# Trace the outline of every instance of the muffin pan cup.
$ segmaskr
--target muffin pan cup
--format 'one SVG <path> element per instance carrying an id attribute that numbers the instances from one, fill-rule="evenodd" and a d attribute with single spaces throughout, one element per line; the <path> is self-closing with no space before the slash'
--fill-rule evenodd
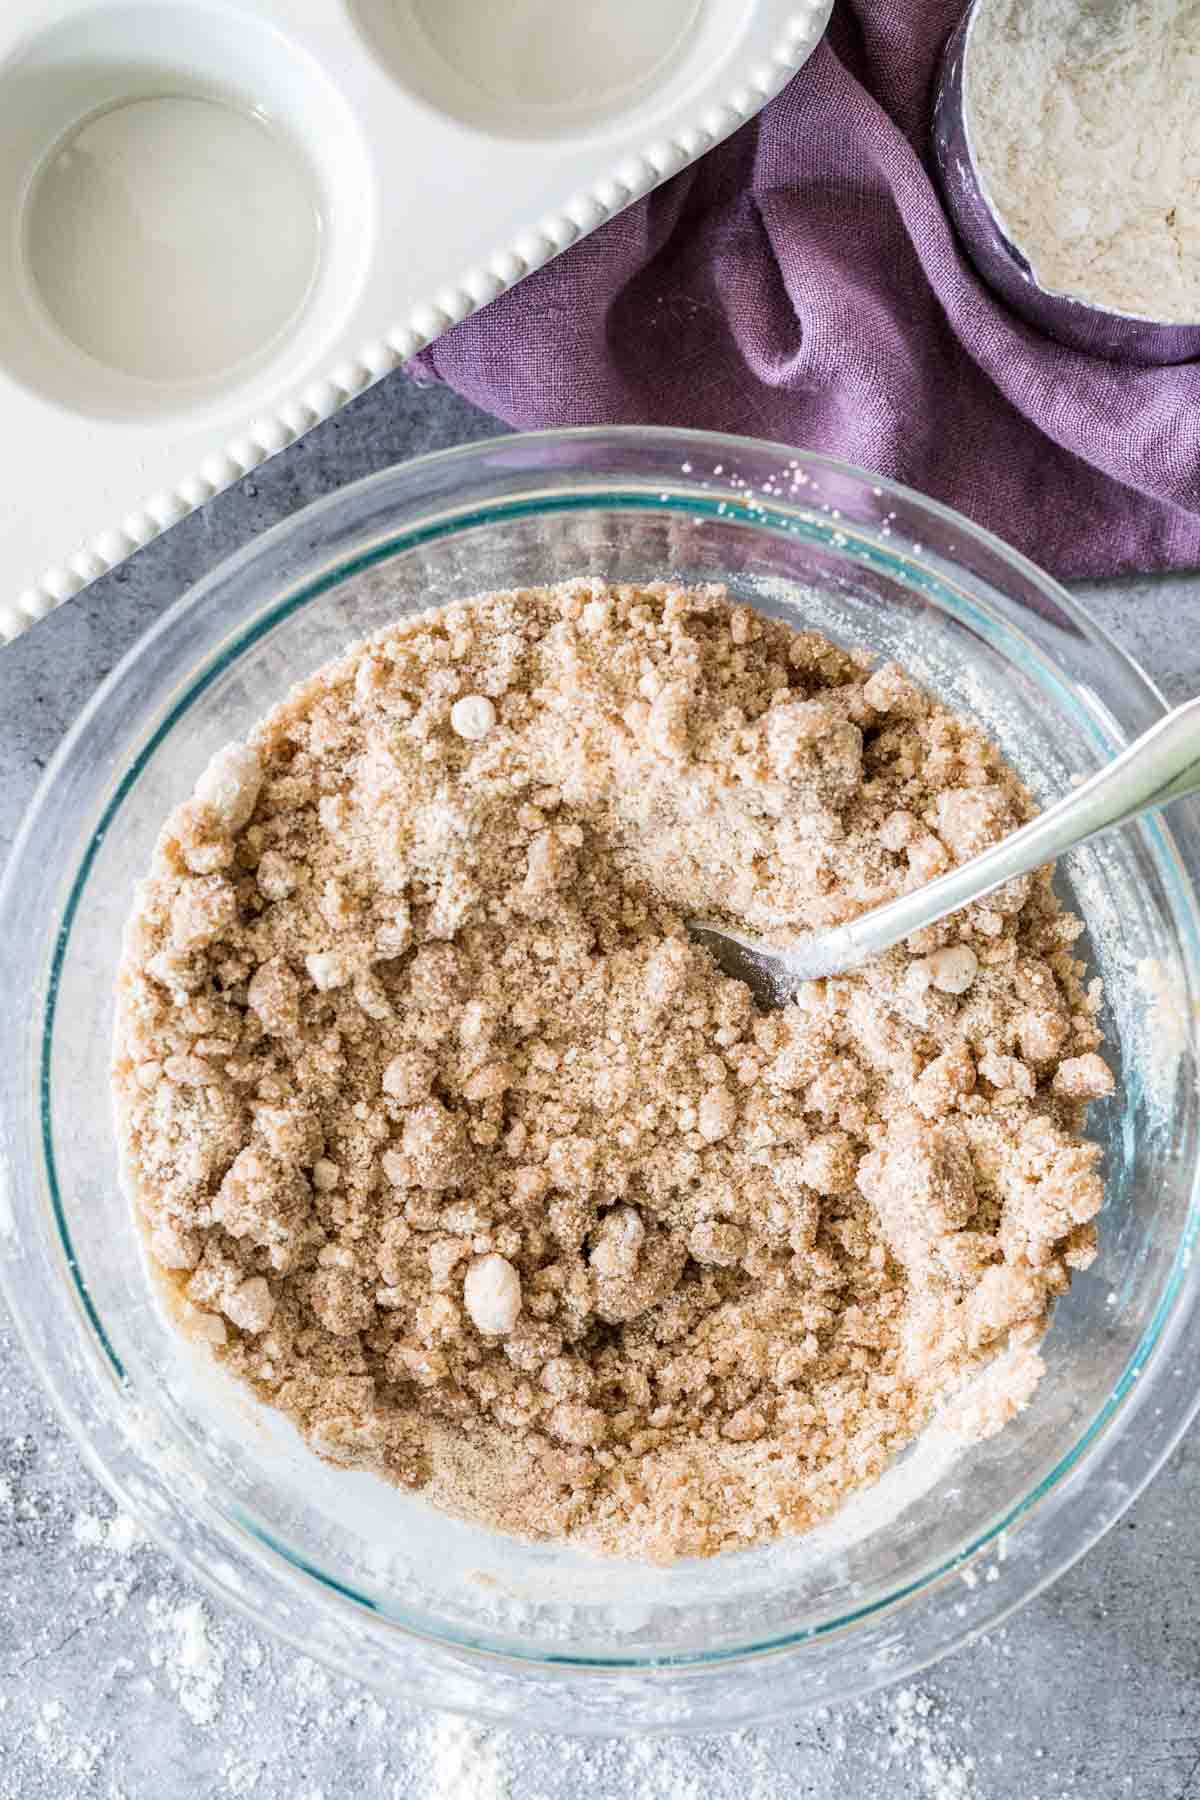
<path id="1" fill-rule="evenodd" d="M 0 400 L 8 449 L 0 510 L 0 642 L 7 641 L 460 321 L 732 132 L 782 87 L 820 40 L 832 0 L 612 0 L 557 16 L 553 33 L 533 0 L 266 0 L 9 0 L 0 23 Z"/>

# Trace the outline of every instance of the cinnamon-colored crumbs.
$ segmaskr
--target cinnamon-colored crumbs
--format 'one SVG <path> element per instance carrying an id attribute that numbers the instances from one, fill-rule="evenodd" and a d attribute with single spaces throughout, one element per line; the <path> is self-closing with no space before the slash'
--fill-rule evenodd
<path id="1" fill-rule="evenodd" d="M 166 825 L 131 919 L 120 977 L 116 1080 L 125 1161 L 152 1251 L 211 1350 L 336 1464 L 366 1467 L 492 1527 L 656 1559 L 713 1552 L 811 1526 L 884 1468 L 947 1394 L 1004 1346 L 1014 1371 L 976 1425 L 990 1430 L 1027 1398 L 1050 1302 L 1094 1256 L 1099 1150 L 1081 1138 L 1088 1102 L 1112 1089 L 1075 936 L 1044 875 L 1019 880 L 856 974 L 806 986 L 785 1009 L 763 1013 L 684 931 L 695 913 L 778 938 L 848 918 L 976 853 L 1031 815 L 1026 794 L 980 729 L 938 706 L 906 677 L 728 601 L 721 590 L 581 583 L 492 595 L 402 622 L 318 672 L 210 768 Z"/>

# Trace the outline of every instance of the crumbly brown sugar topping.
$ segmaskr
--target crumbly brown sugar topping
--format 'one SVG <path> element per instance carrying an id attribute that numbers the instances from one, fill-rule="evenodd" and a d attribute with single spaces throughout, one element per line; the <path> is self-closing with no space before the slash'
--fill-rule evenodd
<path id="1" fill-rule="evenodd" d="M 306 680 L 240 744 L 220 753 L 165 828 L 130 922 L 120 979 L 116 1078 L 124 1156 L 152 1251 L 215 1353 L 336 1463 L 369 1467 L 451 1509 L 500 1528 L 654 1558 L 714 1551 L 813 1525 L 915 1435 L 940 1399 L 1004 1345 L 1016 1352 L 983 1424 L 996 1425 L 1027 1396 L 1050 1302 L 1093 1257 L 1099 1149 L 1080 1139 L 1088 1101 L 1112 1090 L 1075 936 L 1045 877 L 1024 878 L 854 975 L 807 986 L 787 1008 L 765 1013 L 687 937 L 682 918 L 701 912 L 771 937 L 847 918 L 969 857 L 1030 815 L 1030 801 L 981 730 L 937 706 L 894 665 L 881 668 L 727 600 L 722 590 L 584 583 L 488 596 L 402 622 Z"/>

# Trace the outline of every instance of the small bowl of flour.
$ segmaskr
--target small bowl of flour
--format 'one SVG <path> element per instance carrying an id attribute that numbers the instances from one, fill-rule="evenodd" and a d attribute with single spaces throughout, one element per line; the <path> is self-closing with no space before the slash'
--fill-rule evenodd
<path id="1" fill-rule="evenodd" d="M 1021 317 L 1062 344 L 1093 354 L 1144 365 L 1176 363 L 1200 356 L 1200 107 L 1200 0 L 973 0 L 946 49 L 936 100 L 935 147 L 947 205 L 965 247 L 983 279 Z"/>

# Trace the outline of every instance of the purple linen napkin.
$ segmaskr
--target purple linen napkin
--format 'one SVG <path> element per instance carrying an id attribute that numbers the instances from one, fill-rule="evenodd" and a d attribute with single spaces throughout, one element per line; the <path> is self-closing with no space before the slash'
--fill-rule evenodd
<path id="1" fill-rule="evenodd" d="M 894 477 L 965 512 L 1063 578 L 1200 566 L 1200 363 L 1152 371 L 1114 365 L 1058 347 L 1016 319 L 984 288 L 959 249 L 932 176 L 929 124 L 937 57 L 961 10 L 960 0 L 839 0 L 826 40 L 776 101 L 732 138 L 432 345 L 414 364 L 517 427 L 638 421 L 737 432 L 833 454 Z"/>

